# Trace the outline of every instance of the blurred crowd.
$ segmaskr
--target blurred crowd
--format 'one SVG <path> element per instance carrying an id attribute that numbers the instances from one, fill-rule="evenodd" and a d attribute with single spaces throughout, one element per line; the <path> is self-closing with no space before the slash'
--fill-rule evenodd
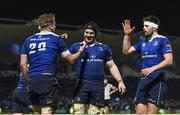
<path id="1" fill-rule="evenodd" d="M 112 97 L 110 105 L 110 113 L 134 113 L 134 109 L 133 98 L 135 94 L 135 91 L 138 80 L 138 78 L 133 76 L 125 76 L 124 78 L 126 86 L 127 86 L 127 91 L 125 95 L 121 95 L 117 92 L 112 95 Z M 73 95 L 75 84 L 75 76 L 73 77 L 64 77 L 64 75 L 62 76 L 58 76 L 60 84 L 59 87 L 58 95 L 57 100 L 57 108 L 56 113 L 72 113 L 71 106 L 72 108 L 73 100 Z M 9 75 L 8 77 L 7 74 L 2 74 L 2 72 L 1 71 L 0 82 L 0 112 L 3 113 L 11 113 L 12 111 L 12 103 L 11 101 L 12 93 L 18 81 L 18 76 L 14 73 L 8 73 Z M 167 98 L 165 102 L 165 106 L 161 108 L 167 113 L 177 113 L 180 109 L 180 87 L 179 82 L 180 84 L 180 79 L 176 79 L 170 78 L 172 79 L 167 79 L 167 86 L 168 90 L 167 94 Z M 110 82 L 115 85 L 117 85 L 113 78 Z"/>

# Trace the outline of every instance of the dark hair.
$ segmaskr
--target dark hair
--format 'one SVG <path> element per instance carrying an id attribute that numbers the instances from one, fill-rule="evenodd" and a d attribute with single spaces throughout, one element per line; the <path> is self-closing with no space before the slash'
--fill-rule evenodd
<path id="1" fill-rule="evenodd" d="M 160 20 L 156 17 L 157 16 L 152 15 L 148 16 L 144 18 L 143 17 L 143 21 L 149 21 L 154 23 L 158 25 L 160 25 Z"/>
<path id="2" fill-rule="evenodd" d="M 95 22 L 91 21 L 87 23 L 86 23 L 83 29 L 84 32 L 86 29 L 90 29 L 94 31 L 96 37 L 99 29 L 99 28 L 97 24 Z"/>

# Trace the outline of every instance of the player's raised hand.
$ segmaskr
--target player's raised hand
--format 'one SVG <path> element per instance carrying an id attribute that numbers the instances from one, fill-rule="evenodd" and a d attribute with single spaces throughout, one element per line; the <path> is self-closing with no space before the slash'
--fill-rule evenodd
<path id="1" fill-rule="evenodd" d="M 62 39 L 63 38 L 65 40 L 69 39 L 68 38 L 68 34 L 66 33 L 64 33 L 60 35 Z"/>
<path id="2" fill-rule="evenodd" d="M 131 28 L 131 24 L 130 20 L 126 19 L 126 21 L 125 19 L 123 23 L 122 23 L 124 34 L 128 35 L 136 28 L 134 27 Z"/>

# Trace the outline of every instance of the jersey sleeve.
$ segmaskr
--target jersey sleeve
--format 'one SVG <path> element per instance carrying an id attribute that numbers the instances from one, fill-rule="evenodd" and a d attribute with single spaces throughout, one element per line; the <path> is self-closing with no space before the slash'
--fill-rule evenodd
<path id="1" fill-rule="evenodd" d="M 169 53 L 172 53 L 172 49 L 171 44 L 168 38 L 165 38 L 163 42 L 163 46 L 162 44 L 163 48 L 162 46 L 163 54 Z"/>
<path id="2" fill-rule="evenodd" d="M 71 54 L 75 54 L 77 52 L 77 48 L 75 47 L 77 47 L 74 43 L 70 48 L 69 50 Z"/>
<path id="3" fill-rule="evenodd" d="M 132 46 L 133 47 L 134 47 L 137 52 L 141 52 L 141 48 L 143 40 L 142 42 L 142 40 Z"/>
<path id="4" fill-rule="evenodd" d="M 66 44 L 64 40 L 63 39 L 58 37 L 58 45 L 60 50 L 60 54 L 62 57 L 66 57 L 66 56 L 70 55 L 70 53 Z"/>
<path id="5" fill-rule="evenodd" d="M 104 58 L 105 62 L 105 63 L 111 60 L 112 60 L 112 54 L 111 50 L 108 46 L 106 47 L 105 48 L 105 60 Z"/>
<path id="6" fill-rule="evenodd" d="M 65 42 L 62 38 L 59 38 L 58 42 L 59 50 L 60 48 L 60 53 L 61 53 L 67 50 L 68 49 Z"/>
<path id="7" fill-rule="evenodd" d="M 73 44 L 69 50 L 71 54 L 74 54 L 79 51 L 80 46 L 83 46 L 85 44 L 81 43 L 75 43 L 77 44 Z"/>

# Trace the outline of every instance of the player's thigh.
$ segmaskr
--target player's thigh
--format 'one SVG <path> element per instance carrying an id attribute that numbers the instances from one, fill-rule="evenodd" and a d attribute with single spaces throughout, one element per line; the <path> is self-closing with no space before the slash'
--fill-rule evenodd
<path id="1" fill-rule="evenodd" d="M 147 98 L 146 100 L 147 96 L 147 91 L 146 90 L 148 89 L 145 88 L 148 81 L 148 79 L 141 79 L 138 84 L 136 91 L 136 94 L 134 100 L 135 105 L 137 105 L 139 103 L 146 104 L 147 102 Z"/>
<path id="2" fill-rule="evenodd" d="M 32 107 L 31 102 L 28 95 L 27 91 L 24 89 L 25 90 L 19 89 L 15 89 L 13 93 L 13 100 L 12 105 L 13 109 L 13 113 L 28 113 L 32 112 Z"/>
<path id="3" fill-rule="evenodd" d="M 91 84 L 90 86 L 89 82 L 84 82 L 84 81 L 80 83 L 78 87 L 76 87 L 76 90 L 74 96 L 74 103 L 77 103 L 88 104 L 91 97 L 89 94 L 89 93 L 91 90 Z"/>
<path id="4" fill-rule="evenodd" d="M 159 80 L 160 81 L 156 81 L 153 85 L 149 92 L 148 102 L 153 104 L 157 106 L 162 106 L 164 104 L 165 96 L 167 91 L 167 87 L 165 81 Z"/>

